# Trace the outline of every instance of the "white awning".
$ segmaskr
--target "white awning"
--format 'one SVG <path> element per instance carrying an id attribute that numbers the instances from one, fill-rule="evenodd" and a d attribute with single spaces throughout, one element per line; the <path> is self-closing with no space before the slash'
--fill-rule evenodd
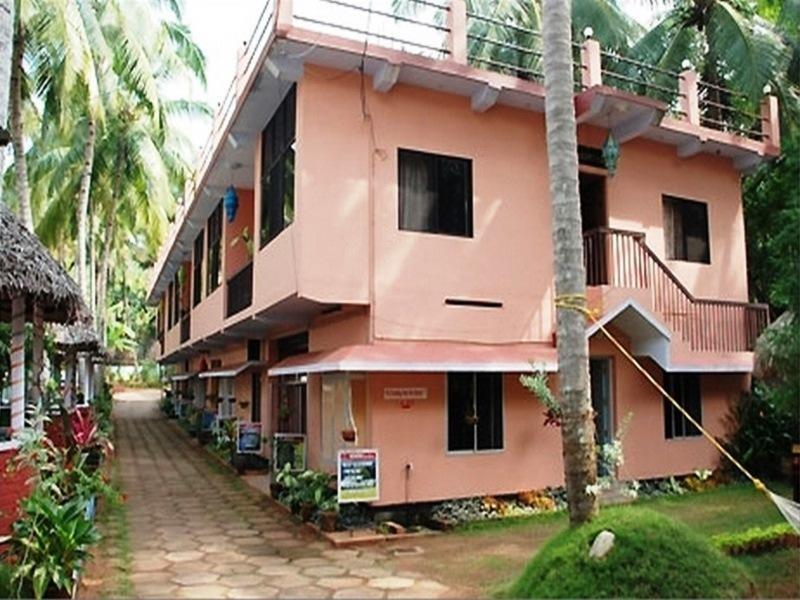
<path id="1" fill-rule="evenodd" d="M 398 342 L 377 342 L 370 344 L 346 346 L 330 351 L 315 352 L 290 357 L 271 367 L 268 372 L 269 376 L 332 372 L 437 372 L 460 371 L 503 372 L 530 372 L 533 365 L 546 371 L 556 371 L 556 350 L 552 345 L 537 343 L 485 344 L 460 342 L 416 341 Z"/>
<path id="2" fill-rule="evenodd" d="M 230 378 L 235 377 L 248 369 L 265 367 L 266 363 L 258 361 L 249 361 L 239 364 L 210 370 L 202 372 L 198 375 L 201 379 L 220 378 Z"/>
<path id="3" fill-rule="evenodd" d="M 189 372 L 187 373 L 180 373 L 172 376 L 170 381 L 176 382 L 185 381 L 194 377 L 199 374 L 195 372 Z"/>

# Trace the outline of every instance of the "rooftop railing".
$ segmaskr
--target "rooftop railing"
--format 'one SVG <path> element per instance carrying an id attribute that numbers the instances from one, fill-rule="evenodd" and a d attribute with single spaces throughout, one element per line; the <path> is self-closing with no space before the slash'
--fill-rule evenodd
<path id="1" fill-rule="evenodd" d="M 252 33 L 239 51 L 236 74 L 215 114 L 212 134 L 200 154 L 195 179 L 188 179 L 167 245 L 173 246 L 184 214 L 195 195 L 195 186 L 200 183 L 212 164 L 221 140 L 231 126 L 249 82 L 254 79 L 274 36 L 285 34 L 295 27 L 362 42 L 365 56 L 371 45 L 496 72 L 539 83 L 543 82 L 541 35 L 539 31 L 514 20 L 467 10 L 466 0 L 267 0 Z M 730 133 L 779 147 L 777 99 L 767 94 L 756 113 L 749 98 L 716 83 L 702 82 L 694 70 L 674 72 L 633 58 L 602 50 L 597 40 L 589 39 L 581 43 L 573 42 L 575 89 L 579 91 L 602 85 L 665 102 L 670 116 L 698 127 Z M 156 269 L 157 278 L 163 264 Z"/>

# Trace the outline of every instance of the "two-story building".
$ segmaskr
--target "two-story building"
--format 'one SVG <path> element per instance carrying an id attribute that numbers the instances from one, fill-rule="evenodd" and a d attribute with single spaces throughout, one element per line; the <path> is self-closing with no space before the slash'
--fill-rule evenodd
<path id="1" fill-rule="evenodd" d="M 280 461 L 303 458 L 310 467 L 334 470 L 340 448 L 378 448 L 381 478 L 379 506 L 557 486 L 563 482 L 559 429 L 543 425 L 542 405 L 519 384 L 519 375 L 536 367 L 555 373 L 553 260 L 542 82 L 535 51 L 511 42 L 522 28 L 467 11 L 463 0 L 425 0 L 419 12 L 399 15 L 358 0 L 274 0 L 266 4 L 254 32 L 238 56 L 237 71 L 155 270 L 148 300 L 159 307 L 160 361 L 177 365 L 180 389 L 198 405 L 264 425 Z M 591 38 L 576 46 L 576 96 L 586 265 L 591 304 L 632 353 L 715 435 L 724 435 L 727 410 L 749 386 L 754 340 L 768 320 L 765 306 L 748 304 L 741 173 L 780 152 L 776 99 L 765 97 L 760 115 L 749 115 L 719 102 L 728 93 L 700 81 L 694 72 L 670 73 L 606 53 Z M 652 478 L 715 466 L 715 451 L 589 323 L 592 390 L 600 441 L 607 441 L 630 412 L 621 478 Z M 602 148 L 619 144 L 619 163 L 612 166 Z M 486 43 L 505 49 L 486 58 Z"/>

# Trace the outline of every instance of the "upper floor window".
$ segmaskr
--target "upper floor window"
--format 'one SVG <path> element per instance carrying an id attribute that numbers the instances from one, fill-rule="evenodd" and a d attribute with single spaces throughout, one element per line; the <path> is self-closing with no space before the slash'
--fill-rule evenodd
<path id="1" fill-rule="evenodd" d="M 664 388 L 697 423 L 702 425 L 702 415 L 700 377 L 695 373 L 665 373 Z M 684 414 L 675 407 L 667 398 L 663 398 L 665 439 L 700 436 L 700 431 L 687 418 Z"/>
<path id="2" fill-rule="evenodd" d="M 494 450 L 503 449 L 503 390 L 501 373 L 449 373 L 447 383 L 448 451 L 473 451 Z"/>
<path id="3" fill-rule="evenodd" d="M 434 233 L 467 237 L 473 237 L 472 197 L 472 162 L 468 159 L 445 156 L 403 149 L 398 149 L 399 208 L 399 226 L 400 230 Z"/>
<path id="4" fill-rule="evenodd" d="M 704 263 L 710 263 L 709 234 L 707 204 L 700 202 L 667 196 L 663 196 L 663 203 L 666 255 L 668 259 Z"/>
<path id="5" fill-rule="evenodd" d="M 174 301 L 173 312 L 174 323 L 179 323 L 181 316 L 181 296 L 182 278 L 181 280 L 182 267 L 179 267 L 174 276 L 174 282 L 173 287 L 174 291 L 173 300 Z"/>
<path id="6" fill-rule="evenodd" d="M 194 241 L 193 264 L 193 274 L 192 278 L 193 290 L 193 306 L 198 305 L 202 299 L 202 291 L 203 287 L 202 274 L 202 270 L 204 250 L 204 232 L 200 232 Z"/>
<path id="7" fill-rule="evenodd" d="M 174 306 L 174 283 L 170 282 L 168 286 L 167 296 L 166 300 L 167 308 L 167 329 L 171 329 L 174 324 L 173 310 Z"/>
<path id="8" fill-rule="evenodd" d="M 222 263 L 221 249 L 222 241 L 222 202 L 220 202 L 209 218 L 207 224 L 207 272 L 206 293 L 210 294 L 219 286 L 221 281 Z"/>
<path id="9" fill-rule="evenodd" d="M 294 220 L 294 212 L 295 123 L 296 107 L 296 89 L 293 85 L 262 133 L 262 163 L 260 243 L 262 248 Z"/>

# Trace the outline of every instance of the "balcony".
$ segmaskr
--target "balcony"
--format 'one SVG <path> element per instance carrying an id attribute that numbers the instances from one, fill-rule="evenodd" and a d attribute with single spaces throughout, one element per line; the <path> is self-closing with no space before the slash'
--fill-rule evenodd
<path id="1" fill-rule="evenodd" d="M 768 324 L 768 306 L 760 304 L 696 298 L 677 278 L 645 242 L 644 233 L 604 228 L 600 228 L 584 233 L 584 258 L 588 286 L 604 286 L 648 290 L 653 308 L 670 328 L 686 342 L 693 351 L 718 352 L 753 352 L 757 338 Z"/>
<path id="2" fill-rule="evenodd" d="M 252 304 L 253 294 L 253 263 L 251 262 L 235 275 L 227 281 L 227 290 L 226 317 L 229 317 L 240 312 Z"/>

